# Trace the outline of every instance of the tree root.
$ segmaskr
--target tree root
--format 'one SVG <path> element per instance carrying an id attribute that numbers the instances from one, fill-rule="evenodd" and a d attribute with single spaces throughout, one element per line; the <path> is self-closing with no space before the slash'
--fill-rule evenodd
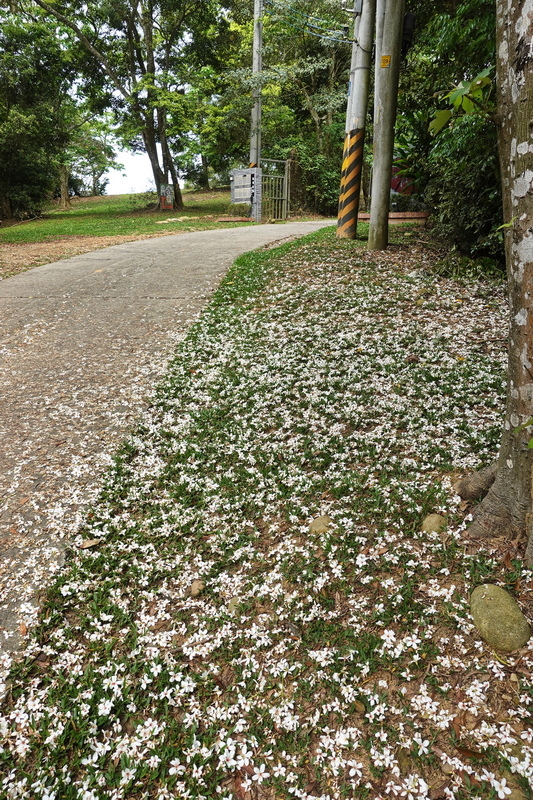
<path id="1" fill-rule="evenodd" d="M 466 532 L 469 539 L 516 538 L 523 540 L 525 533 L 528 546 L 526 560 L 530 565 L 533 559 L 533 540 L 530 534 L 533 527 L 533 518 L 530 503 L 521 502 L 515 491 L 515 485 L 511 482 L 507 473 L 499 471 L 496 463 L 468 477 L 455 486 L 456 491 L 465 499 L 471 500 L 478 499 L 486 492 L 485 496 L 473 511 L 473 520 Z"/>
<path id="2" fill-rule="evenodd" d="M 467 529 L 466 533 L 470 539 L 486 539 L 509 534 L 511 527 L 511 521 L 508 512 L 496 496 L 490 492 L 475 510 L 474 515 L 474 519 Z"/>
<path id="3" fill-rule="evenodd" d="M 462 479 L 454 485 L 454 489 L 463 500 L 471 501 L 479 499 L 482 495 L 486 494 L 493 484 L 496 477 L 498 466 L 498 461 L 485 468 Z"/>
<path id="4" fill-rule="evenodd" d="M 462 479 L 453 487 L 463 500 L 474 501 L 484 497 L 473 513 L 474 518 L 466 532 L 469 539 L 486 539 L 501 535 L 509 532 L 511 522 L 509 513 L 500 495 L 498 483 L 496 479 L 498 470 L 498 462 L 496 461 L 487 467 Z"/>

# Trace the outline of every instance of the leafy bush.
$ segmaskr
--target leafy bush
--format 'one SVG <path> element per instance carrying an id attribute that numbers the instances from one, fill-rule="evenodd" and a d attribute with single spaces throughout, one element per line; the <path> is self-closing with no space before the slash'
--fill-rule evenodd
<path id="1" fill-rule="evenodd" d="M 39 213 L 43 204 L 51 194 L 56 180 L 56 169 L 53 157 L 53 145 L 49 145 L 52 136 L 46 104 L 35 105 L 36 113 L 26 112 L 16 107 L 9 109 L 0 101 L 0 162 L 2 166 L 0 177 L 0 217 L 23 219 Z"/>
<path id="2" fill-rule="evenodd" d="M 250 203 L 229 203 L 225 212 L 233 216 L 250 216 L 251 210 Z"/>
<path id="3" fill-rule="evenodd" d="M 426 211 L 427 209 L 426 205 L 418 194 L 404 195 L 396 193 L 391 193 L 390 204 L 390 210 L 393 212 L 409 212 Z"/>
<path id="4" fill-rule="evenodd" d="M 452 251 L 444 257 L 437 261 L 431 271 L 434 275 L 444 278 L 448 278 L 461 283 L 470 284 L 476 281 L 484 280 L 493 281 L 499 283 L 505 281 L 505 273 L 504 264 L 485 256 L 477 259 L 472 259 L 467 256 L 462 256 L 456 251 Z"/>
<path id="5" fill-rule="evenodd" d="M 429 156 L 430 178 L 424 193 L 426 202 L 432 207 L 436 233 L 452 241 L 461 252 L 470 256 L 487 256 L 503 261 L 503 238 L 497 229 L 502 223 L 502 202 L 495 126 L 487 119 L 474 116 L 465 116 L 458 119 L 448 128 L 439 133 Z"/>
<path id="6" fill-rule="evenodd" d="M 340 175 L 342 160 L 342 142 L 340 142 L 338 150 L 330 155 L 318 152 L 316 142 L 312 140 L 306 141 L 298 141 L 282 156 L 291 160 L 291 207 L 311 211 L 328 215 L 337 213 L 340 183 Z"/>

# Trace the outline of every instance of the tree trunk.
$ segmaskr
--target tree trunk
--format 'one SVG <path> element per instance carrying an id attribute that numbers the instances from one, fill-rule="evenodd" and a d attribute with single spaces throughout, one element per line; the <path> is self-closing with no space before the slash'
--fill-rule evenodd
<path id="1" fill-rule="evenodd" d="M 208 169 L 209 166 L 207 157 L 202 154 L 201 157 L 202 171 L 199 178 L 199 182 L 200 188 L 206 190 L 210 190 L 209 172 Z"/>
<path id="2" fill-rule="evenodd" d="M 507 404 L 496 478 L 486 497 L 478 508 L 468 533 L 474 536 L 501 534 L 524 537 L 527 564 L 533 565 L 532 465 L 533 451 L 528 445 L 533 435 L 533 172 L 531 168 L 533 103 L 533 0 L 510 4 L 507 0 L 497 0 L 497 66 L 499 145 L 505 221 L 510 227 L 506 228 L 505 238 L 510 316 Z"/>
<path id="3" fill-rule="evenodd" d="M 173 206 L 175 210 L 183 210 L 184 206 L 178 177 L 174 162 L 168 143 L 166 132 L 166 114 L 164 110 L 158 109 L 158 114 L 159 136 L 161 145 L 163 162 L 163 170 L 166 176 L 170 174 L 173 186 L 174 194 L 174 202 Z"/>
<path id="4" fill-rule="evenodd" d="M 153 129 L 153 123 L 151 126 L 149 120 L 147 120 L 143 132 L 143 140 L 151 165 L 158 198 L 161 196 L 161 186 L 166 182 L 164 174 L 159 163 L 159 156 L 157 150 L 155 131 Z"/>
<path id="5" fill-rule="evenodd" d="M 2 195 L 0 199 L 1 216 L 6 219 L 11 220 L 13 219 L 13 212 L 12 207 L 11 200 L 8 196 Z"/>
<path id="6" fill-rule="evenodd" d="M 61 207 L 64 210 L 68 210 L 71 206 L 68 188 L 68 183 L 70 175 L 70 167 L 66 164 L 60 164 L 59 167 L 60 191 Z"/>

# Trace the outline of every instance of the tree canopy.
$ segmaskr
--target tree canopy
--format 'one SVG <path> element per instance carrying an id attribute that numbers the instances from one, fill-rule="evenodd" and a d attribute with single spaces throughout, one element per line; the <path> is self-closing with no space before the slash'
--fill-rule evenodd
<path id="1" fill-rule="evenodd" d="M 2 14 L 0 29 L 0 164 L 0 204 L 3 217 L 32 213 L 38 208 L 44 195 L 51 191 L 57 178 L 56 159 L 66 143 L 65 118 L 69 112 L 69 104 L 65 100 L 68 89 L 75 78 L 76 71 L 66 48 L 54 29 L 42 22 L 26 20 L 14 15 Z"/>

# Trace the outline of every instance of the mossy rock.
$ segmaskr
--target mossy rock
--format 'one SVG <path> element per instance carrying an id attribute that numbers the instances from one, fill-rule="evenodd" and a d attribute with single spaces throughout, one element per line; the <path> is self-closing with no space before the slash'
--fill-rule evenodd
<path id="1" fill-rule="evenodd" d="M 529 624 L 514 598 L 505 590 L 497 585 L 485 584 L 477 587 L 471 594 L 470 607 L 473 621 L 482 638 L 491 646 L 498 650 L 506 652 L 512 652 L 519 649 L 525 645 L 530 637 L 531 633 Z"/>
<path id="2" fill-rule="evenodd" d="M 327 515 L 324 515 L 314 519 L 309 526 L 309 532 L 312 534 L 321 534 L 326 532 L 333 524 L 333 520 Z"/>
<path id="3" fill-rule="evenodd" d="M 447 527 L 447 518 L 439 514 L 434 513 L 427 516 L 423 521 L 421 525 L 421 531 L 426 532 L 433 532 L 437 533 L 441 531 Z"/>

